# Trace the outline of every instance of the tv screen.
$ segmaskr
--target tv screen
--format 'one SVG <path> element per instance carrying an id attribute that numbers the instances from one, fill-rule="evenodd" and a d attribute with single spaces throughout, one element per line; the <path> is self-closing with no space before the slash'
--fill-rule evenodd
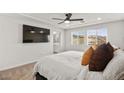
<path id="1" fill-rule="evenodd" d="M 32 26 L 27 25 L 23 25 L 23 43 L 36 43 L 45 42 L 49 42 L 50 30 L 50 29 L 43 28 Z"/>

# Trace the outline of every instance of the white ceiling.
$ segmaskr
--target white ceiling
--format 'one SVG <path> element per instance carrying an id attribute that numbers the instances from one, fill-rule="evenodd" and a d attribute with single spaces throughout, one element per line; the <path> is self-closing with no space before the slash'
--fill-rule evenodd
<path id="1" fill-rule="evenodd" d="M 56 24 L 62 21 L 56 20 L 51 19 L 54 18 L 60 18 L 64 19 L 65 18 L 65 14 L 63 13 L 23 13 L 25 14 L 21 14 L 21 15 L 32 18 L 33 19 L 38 20 L 43 22 L 48 23 L 57 27 L 64 29 L 76 28 L 77 27 L 86 26 L 96 24 L 110 22 L 119 20 L 123 20 L 124 18 L 124 13 L 72 13 L 72 17 L 70 18 L 84 18 L 84 20 L 85 22 L 76 21 L 78 22 L 72 22 L 69 24 L 64 24 L 66 23 L 60 24 Z M 97 18 L 102 18 L 102 20 L 97 20 Z"/>

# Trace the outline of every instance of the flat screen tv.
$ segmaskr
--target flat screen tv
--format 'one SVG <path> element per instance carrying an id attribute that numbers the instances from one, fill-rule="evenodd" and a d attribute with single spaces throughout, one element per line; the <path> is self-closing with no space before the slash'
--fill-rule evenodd
<path id="1" fill-rule="evenodd" d="M 49 42 L 50 30 L 50 29 L 43 28 L 32 26 L 27 25 L 23 25 L 23 43 L 38 43 L 45 42 Z"/>

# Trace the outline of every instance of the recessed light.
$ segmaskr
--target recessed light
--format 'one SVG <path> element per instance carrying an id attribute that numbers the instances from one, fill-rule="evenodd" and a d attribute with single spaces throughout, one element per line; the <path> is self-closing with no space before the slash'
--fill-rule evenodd
<path id="1" fill-rule="evenodd" d="M 98 17 L 97 20 L 102 20 L 102 18 Z"/>
<path id="2" fill-rule="evenodd" d="M 53 32 L 53 34 L 56 34 L 58 32 Z"/>

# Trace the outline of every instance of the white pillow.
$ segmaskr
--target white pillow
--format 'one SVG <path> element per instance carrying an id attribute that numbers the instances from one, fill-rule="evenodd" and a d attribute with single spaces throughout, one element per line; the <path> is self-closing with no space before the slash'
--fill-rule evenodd
<path id="1" fill-rule="evenodd" d="M 124 72 L 124 51 L 123 51 L 119 49 L 120 50 L 118 50 L 114 52 L 114 56 L 110 62 L 108 64 L 105 69 L 103 73 L 103 77 L 106 79 L 113 80 L 114 79 L 118 79 L 122 76 L 120 74 Z"/>
<path id="2" fill-rule="evenodd" d="M 111 46 L 115 49 L 120 48 L 114 45 Z"/>

